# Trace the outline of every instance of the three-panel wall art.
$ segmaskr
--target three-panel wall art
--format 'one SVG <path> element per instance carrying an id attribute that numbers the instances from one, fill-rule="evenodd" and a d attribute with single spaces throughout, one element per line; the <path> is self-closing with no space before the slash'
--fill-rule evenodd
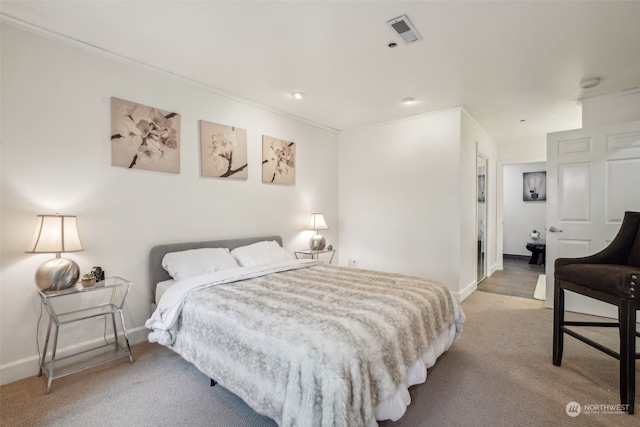
<path id="1" fill-rule="evenodd" d="M 181 118 L 180 114 L 112 97 L 111 102 L 111 142 L 112 166 L 172 173 L 180 173 L 180 142 Z M 205 177 L 247 179 L 249 171 L 247 147 L 247 130 L 234 126 L 199 120 L 201 175 Z M 294 142 L 262 135 L 262 182 L 291 185 L 295 184 L 295 170 L 296 146 Z"/>

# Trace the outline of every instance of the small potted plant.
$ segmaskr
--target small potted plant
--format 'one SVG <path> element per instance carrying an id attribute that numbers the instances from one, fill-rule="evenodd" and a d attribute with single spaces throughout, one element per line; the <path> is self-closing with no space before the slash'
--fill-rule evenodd
<path id="1" fill-rule="evenodd" d="M 87 273 L 83 275 L 82 280 L 82 286 L 85 287 L 91 287 L 95 286 L 96 282 L 96 279 L 93 273 Z"/>

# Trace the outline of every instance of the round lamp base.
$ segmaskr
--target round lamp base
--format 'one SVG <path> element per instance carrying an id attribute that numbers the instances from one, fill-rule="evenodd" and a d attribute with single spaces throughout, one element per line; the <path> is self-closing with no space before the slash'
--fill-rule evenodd
<path id="1" fill-rule="evenodd" d="M 318 234 L 314 234 L 311 238 L 309 242 L 309 246 L 311 250 L 322 250 L 325 248 L 326 244 L 326 239 L 322 236 Z"/>
<path id="2" fill-rule="evenodd" d="M 41 291 L 54 290 L 59 290 L 68 288 L 74 286 L 77 282 L 80 275 L 79 266 L 73 260 L 62 258 L 54 258 L 41 265 L 36 271 L 35 278 L 36 285 Z"/>

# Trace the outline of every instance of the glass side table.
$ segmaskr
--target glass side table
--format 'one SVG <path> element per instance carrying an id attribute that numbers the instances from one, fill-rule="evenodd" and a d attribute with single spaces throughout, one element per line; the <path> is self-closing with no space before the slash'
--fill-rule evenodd
<path id="1" fill-rule="evenodd" d="M 317 250 L 308 249 L 304 250 L 293 251 L 295 256 L 297 260 L 300 258 L 300 255 L 305 256 L 310 256 L 310 258 L 318 260 L 320 254 L 331 253 L 330 258 L 328 262 L 329 264 L 331 263 L 335 253 L 335 249 L 327 249 Z"/>
<path id="2" fill-rule="evenodd" d="M 49 322 L 42 355 L 40 360 L 39 377 L 44 372 L 48 377 L 46 394 L 49 394 L 53 380 L 120 358 L 128 357 L 131 364 L 133 360 L 124 317 L 122 311 L 132 282 L 119 277 L 109 277 L 92 287 L 84 288 L 79 284 L 71 288 L 54 291 L 39 291 L 40 298 L 49 315 Z M 60 326 L 101 317 L 105 318 L 105 326 L 104 343 L 94 347 L 60 357 L 57 354 Z M 113 342 L 107 342 L 106 323 L 110 317 L 113 330 Z M 51 355 L 47 359 L 47 352 L 50 341 L 52 327 L 55 323 L 55 330 L 53 338 Z M 115 314 L 119 316 L 123 339 L 119 337 Z"/>

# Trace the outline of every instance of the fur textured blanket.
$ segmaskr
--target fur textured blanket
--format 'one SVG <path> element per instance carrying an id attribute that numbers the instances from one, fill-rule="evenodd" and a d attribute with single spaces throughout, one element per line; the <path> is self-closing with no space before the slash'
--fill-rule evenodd
<path id="1" fill-rule="evenodd" d="M 405 377 L 410 366 L 419 358 L 432 341 L 462 317 L 446 286 L 428 280 L 396 274 L 319 264 L 232 283 L 225 283 L 196 290 L 186 299 L 175 327 L 175 340 L 170 347 L 203 372 L 242 398 L 256 411 L 272 418 L 281 426 L 361 426 L 375 424 L 375 409 L 378 402 L 392 397 L 399 389 L 407 386 Z"/>

